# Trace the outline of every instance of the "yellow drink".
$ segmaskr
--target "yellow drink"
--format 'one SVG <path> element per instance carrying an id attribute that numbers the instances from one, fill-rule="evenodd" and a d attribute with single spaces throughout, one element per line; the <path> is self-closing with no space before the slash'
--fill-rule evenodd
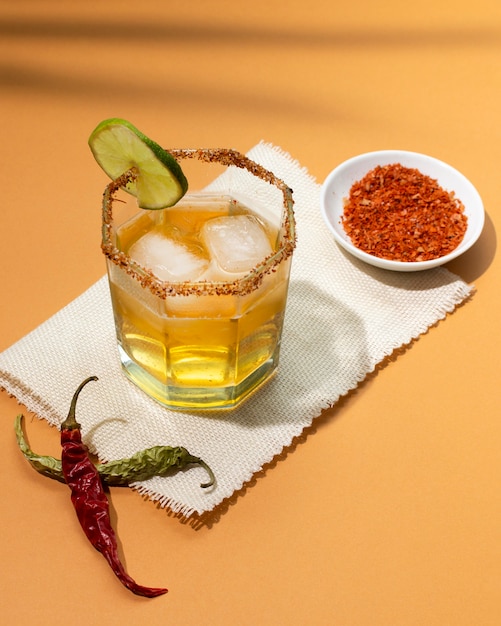
<path id="1" fill-rule="evenodd" d="M 171 408 L 232 408 L 271 375 L 277 369 L 292 254 L 284 254 L 284 220 L 269 220 L 231 196 L 201 193 L 186 196 L 173 207 L 157 211 L 141 211 L 113 232 L 114 256 L 108 254 L 108 271 L 120 357 L 125 372 L 147 394 Z"/>

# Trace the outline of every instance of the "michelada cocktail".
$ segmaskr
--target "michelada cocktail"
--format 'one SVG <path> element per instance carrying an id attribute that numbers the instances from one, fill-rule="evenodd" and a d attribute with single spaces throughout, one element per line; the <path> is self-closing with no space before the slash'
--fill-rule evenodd
<path id="1" fill-rule="evenodd" d="M 138 169 L 134 165 L 107 186 L 103 200 L 103 250 L 106 256 L 120 358 L 125 372 L 145 392 L 166 406 L 176 409 L 232 408 L 271 376 L 278 364 L 292 254 L 295 242 L 292 191 L 270 172 L 234 150 L 168 150 L 178 163 L 184 159 L 195 159 L 207 164 L 216 162 L 258 180 L 265 191 L 246 195 L 245 179 L 232 188 L 232 175 L 223 190 L 184 193 L 173 205 L 160 209 L 141 209 L 123 222 L 114 215 L 122 209 L 121 190 L 137 183 Z"/>

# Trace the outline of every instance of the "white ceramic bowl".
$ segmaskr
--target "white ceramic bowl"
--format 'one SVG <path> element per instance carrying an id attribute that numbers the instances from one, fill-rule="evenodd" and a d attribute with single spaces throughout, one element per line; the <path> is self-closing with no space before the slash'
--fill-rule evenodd
<path id="1" fill-rule="evenodd" d="M 399 271 L 415 271 L 429 269 L 446 263 L 462 254 L 474 244 L 481 234 L 485 219 L 483 203 L 479 194 L 471 182 L 459 172 L 444 162 L 422 154 L 394 149 L 367 153 L 351 158 L 338 166 L 326 177 L 321 190 L 321 207 L 324 220 L 338 243 L 355 257 L 380 268 Z M 467 230 L 461 243 L 450 253 L 439 258 L 425 261 L 405 262 L 384 259 L 369 254 L 355 247 L 346 233 L 341 222 L 345 199 L 348 198 L 351 186 L 378 165 L 382 166 L 397 163 L 405 167 L 414 168 L 438 181 L 439 185 L 447 191 L 454 191 L 455 195 L 464 204 L 464 211 L 468 219 Z"/>

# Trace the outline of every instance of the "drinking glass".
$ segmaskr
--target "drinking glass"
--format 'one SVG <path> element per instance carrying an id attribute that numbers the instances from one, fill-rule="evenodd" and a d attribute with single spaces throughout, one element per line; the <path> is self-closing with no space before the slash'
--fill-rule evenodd
<path id="1" fill-rule="evenodd" d="M 277 370 L 295 236 L 292 190 L 268 170 L 236 151 L 224 149 L 168 150 L 177 160 L 195 160 L 204 167 L 217 163 L 224 171 L 204 190 L 187 193 L 175 206 L 159 210 L 139 209 L 122 190 L 137 174 L 133 168 L 107 186 L 103 198 L 102 227 L 102 247 L 106 260 L 120 360 L 126 375 L 148 395 L 169 408 L 189 410 L 233 408 L 263 384 Z M 241 239 L 256 230 L 266 253 L 249 268 L 241 264 Z M 169 258 L 158 263 L 157 250 L 148 247 L 166 236 L 182 243 L 169 243 Z M 203 229 L 205 239 L 193 233 L 194 225 Z M 141 236 L 152 233 L 147 245 L 138 242 Z M 146 260 L 133 250 L 147 247 Z M 197 252 L 193 257 L 185 251 L 191 247 Z M 128 213 L 126 217 L 114 217 L 117 212 Z M 227 221 L 226 216 L 239 216 L 237 220 Z M 216 268 L 212 275 L 206 267 Z M 262 243 L 264 231 L 268 243 Z M 135 214 L 130 217 L 130 204 Z M 236 243 L 227 239 L 236 236 Z"/>

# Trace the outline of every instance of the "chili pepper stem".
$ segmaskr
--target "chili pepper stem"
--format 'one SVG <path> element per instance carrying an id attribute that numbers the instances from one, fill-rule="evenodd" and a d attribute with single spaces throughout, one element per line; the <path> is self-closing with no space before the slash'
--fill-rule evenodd
<path id="1" fill-rule="evenodd" d="M 61 425 L 61 429 L 71 430 L 80 428 L 80 425 L 77 421 L 75 416 L 77 399 L 81 391 L 85 385 L 91 381 L 97 381 L 99 377 L 95 376 L 91 376 L 86 379 L 79 385 L 74 394 L 71 403 L 68 415 L 65 421 Z"/>
<path id="2" fill-rule="evenodd" d="M 205 489 L 211 487 L 215 484 L 215 476 L 212 470 L 208 464 L 200 458 L 195 456 L 189 456 L 189 462 L 200 465 L 209 475 L 209 482 L 203 483 L 200 484 L 200 487 Z"/>

